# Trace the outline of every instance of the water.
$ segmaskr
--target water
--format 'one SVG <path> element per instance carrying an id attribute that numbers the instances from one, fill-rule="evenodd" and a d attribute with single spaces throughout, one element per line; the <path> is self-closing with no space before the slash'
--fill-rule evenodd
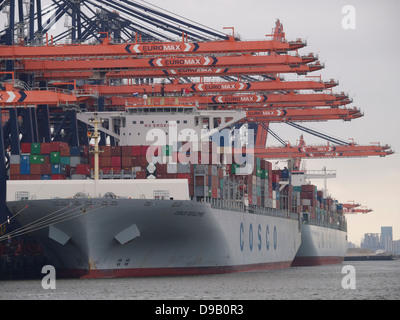
<path id="1" fill-rule="evenodd" d="M 334 265 L 310 267 L 300 267 L 278 270 L 217 275 L 166 277 L 103 279 L 56 279 L 56 289 L 42 289 L 41 280 L 20 280 L 0 281 L 0 299 L 15 300 L 42 300 L 46 299 L 59 300 L 83 299 L 98 300 L 106 299 L 112 300 L 251 300 L 300 299 L 304 300 L 325 299 L 359 299 L 363 300 L 382 299 L 400 300 L 400 260 L 392 261 L 348 261 L 340 265 Z M 342 268 L 346 265 L 354 266 L 356 289 L 343 289 L 341 280 L 347 275 L 342 273 Z"/>

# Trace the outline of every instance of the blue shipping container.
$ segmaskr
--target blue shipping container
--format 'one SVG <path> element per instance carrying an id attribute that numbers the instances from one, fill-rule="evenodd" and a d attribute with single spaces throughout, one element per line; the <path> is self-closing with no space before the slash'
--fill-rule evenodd
<path id="1" fill-rule="evenodd" d="M 30 163 L 30 155 L 21 155 L 20 164 L 22 164 L 29 165 Z"/>
<path id="2" fill-rule="evenodd" d="M 65 165 L 57 164 L 51 164 L 51 174 L 64 174 L 65 172 Z"/>
<path id="3" fill-rule="evenodd" d="M 21 164 L 20 167 L 20 174 L 25 174 L 29 175 L 31 170 L 30 169 L 30 165 L 28 164 Z M 29 159 L 29 156 L 28 157 Z"/>
<path id="4" fill-rule="evenodd" d="M 70 148 L 70 156 L 73 156 L 78 157 L 82 154 L 81 153 L 80 147 L 72 146 Z"/>

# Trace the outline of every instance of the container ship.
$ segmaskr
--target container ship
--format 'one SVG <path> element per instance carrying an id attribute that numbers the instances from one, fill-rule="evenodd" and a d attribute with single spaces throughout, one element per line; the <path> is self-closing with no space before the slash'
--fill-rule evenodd
<path id="1" fill-rule="evenodd" d="M 32 5 L 29 12 L 29 35 L 24 35 L 23 20 L 17 29 L 13 15 L 17 12 L 24 18 L 23 8 L 11 2 L 8 27 L 0 41 L 2 74 L 0 85 L 0 153 L 5 154 L 0 159 L 0 241 L 29 234 L 39 241 L 49 261 L 57 270 L 59 277 L 109 277 L 196 274 L 268 269 L 302 265 L 340 262 L 344 255 L 346 244 L 346 222 L 339 204 L 329 197 L 321 196 L 315 186 L 297 177 L 291 168 L 275 170 L 267 159 L 289 159 L 385 156 L 393 153 L 389 146 L 376 144 L 364 146 L 339 140 L 300 126 L 296 122 L 337 120 L 350 121 L 363 116 L 360 109 L 345 107 L 353 101 L 345 94 L 331 92 L 339 82 L 306 79 L 285 81 L 283 74 L 306 75 L 325 67 L 312 52 L 302 56 L 297 51 L 306 46 L 305 40 L 286 41 L 282 23 L 277 19 L 269 40 L 243 41 L 234 31 L 229 35 L 160 10 L 129 1 L 104 9 L 106 4 L 91 3 L 90 18 L 71 2 L 63 2 L 64 9 L 53 23 L 65 13 L 73 12 L 72 28 L 55 37 L 47 35 L 51 23 L 42 30 L 40 0 L 36 8 Z M 269 129 L 271 123 L 284 123 L 333 142 L 335 146 L 290 146 Z M 268 133 L 282 143 L 283 147 L 266 147 Z M 154 25 L 141 28 L 131 25 L 132 17 Z M 80 19 L 101 22 L 86 30 Z M 59 37 L 70 37 L 71 44 L 59 45 Z M 11 227 L 9 221 L 19 222 L 19 227 Z M 153 32 L 153 26 L 164 32 Z"/>
<path id="2" fill-rule="evenodd" d="M 211 141 L 202 142 L 209 150 L 196 150 L 191 143 L 179 142 L 163 146 L 143 145 L 150 128 L 157 128 L 166 134 L 174 129 L 179 132 L 205 114 L 192 107 L 181 107 L 167 126 L 164 110 L 171 108 L 163 106 L 144 112 L 128 110 L 124 115 L 120 112 L 98 113 L 104 123 L 119 118 L 121 125 L 108 134 L 121 136 L 120 142 L 131 142 L 128 137 L 136 136 L 137 145 L 103 146 L 90 157 L 87 147 L 72 148 L 61 142 L 22 144 L 23 153 L 11 168 L 11 179 L 7 185 L 7 206 L 22 226 L 21 232 L 29 231 L 42 244 L 50 263 L 54 265 L 60 277 L 106 277 L 196 274 L 281 268 L 290 266 L 300 246 L 301 238 L 298 212 L 292 210 L 289 195 L 291 188 L 287 179 L 285 191 L 274 190 L 272 163 L 259 158 L 245 164 L 225 164 L 222 158 L 225 154 Z M 179 162 L 180 156 L 196 158 L 196 164 Z M 82 113 L 79 119 L 90 122 L 95 113 Z M 287 200 L 282 202 L 279 195 L 285 192 Z M 199 133 L 204 129 L 204 125 L 198 125 Z M 220 159 L 213 165 L 213 156 Z M 99 137 L 94 132 L 91 137 Z"/>
<path id="3" fill-rule="evenodd" d="M 300 226 L 301 224 L 301 245 L 291 266 L 309 266 L 329 264 L 338 264 L 342 263 L 347 251 L 347 225 L 344 213 L 343 205 L 330 197 L 324 196 L 324 191 L 318 190 L 316 186 L 309 183 L 305 184 L 305 172 L 299 171 L 291 172 L 292 182 L 294 185 L 293 189 L 300 193 L 301 209 Z"/>
<path id="4" fill-rule="evenodd" d="M 180 133 L 200 116 L 204 124 L 205 113 L 193 107 L 181 107 L 166 125 L 165 105 L 144 110 L 127 108 L 126 112 L 83 113 L 78 117 L 89 124 L 98 115 L 103 122 L 110 123 L 118 117 L 122 126 L 105 131 L 113 136 L 120 135 L 120 142 L 130 144 L 119 146 L 100 146 L 98 151 L 90 155 L 88 147 L 70 147 L 62 142 L 21 144 L 22 155 L 11 164 L 10 180 L 7 186 L 7 206 L 22 226 L 21 232 L 29 231 L 40 241 L 50 262 L 55 266 L 60 276 L 85 277 L 106 277 L 195 274 L 267 269 L 288 267 L 301 258 L 304 250 L 309 258 L 308 253 L 320 239 L 314 239 L 314 227 L 324 230 L 323 237 L 334 229 L 321 225 L 313 226 L 312 221 L 338 223 L 345 218 L 331 212 L 326 215 L 314 210 L 316 199 L 315 187 L 311 185 L 293 186 L 290 170 L 272 170 L 272 163 L 256 157 L 248 168 L 252 162 L 226 164 L 226 147 L 219 147 L 211 141 L 201 142 L 208 150 L 199 150 L 192 142 L 180 141 L 162 146 L 144 145 L 147 135 L 154 128 L 165 134 L 173 132 Z M 345 245 L 346 229 L 340 238 L 328 235 L 325 239 L 327 248 Z M 206 111 L 208 124 L 219 114 Z M 204 126 L 198 125 L 194 133 L 204 132 Z M 182 163 L 183 157 L 197 163 Z M 88 133 L 91 137 L 98 138 L 98 133 Z M 138 144 L 131 145 L 133 135 Z M 311 255 L 320 255 L 317 249 Z"/>

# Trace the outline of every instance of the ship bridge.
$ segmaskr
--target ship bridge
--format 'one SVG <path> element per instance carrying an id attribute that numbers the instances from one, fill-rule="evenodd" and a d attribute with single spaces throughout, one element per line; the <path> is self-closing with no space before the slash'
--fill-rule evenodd
<path id="1" fill-rule="evenodd" d="M 196 106 L 182 105 L 168 105 L 164 106 L 156 105 L 154 106 L 127 106 L 125 111 L 103 112 L 101 114 L 102 124 L 99 128 L 99 130 L 113 137 L 119 141 L 119 145 L 148 145 L 155 141 L 159 142 L 165 146 L 168 138 L 171 146 L 176 141 L 207 141 L 209 137 L 225 129 L 246 118 L 246 112 L 237 110 L 198 110 Z M 90 119 L 94 118 L 96 112 L 82 112 L 77 115 L 78 120 L 92 126 Z M 163 139 L 159 140 L 162 135 Z"/>

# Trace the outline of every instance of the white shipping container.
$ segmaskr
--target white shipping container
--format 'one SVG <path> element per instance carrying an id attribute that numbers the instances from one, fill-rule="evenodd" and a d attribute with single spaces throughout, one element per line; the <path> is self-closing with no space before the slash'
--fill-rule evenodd
<path id="1" fill-rule="evenodd" d="M 302 205 L 305 206 L 310 206 L 311 204 L 311 200 L 309 199 L 302 199 L 301 202 L 302 200 Z"/>
<path id="2" fill-rule="evenodd" d="M 88 164 L 88 162 L 86 158 L 82 157 L 81 157 L 74 156 L 70 157 L 70 165 L 71 167 L 75 167 L 79 164 Z"/>
<path id="3" fill-rule="evenodd" d="M 167 173 L 177 173 L 177 164 L 172 164 L 168 163 L 167 166 Z"/>
<path id="4" fill-rule="evenodd" d="M 21 157 L 19 156 L 21 155 L 10 155 L 10 164 L 20 164 Z"/>

